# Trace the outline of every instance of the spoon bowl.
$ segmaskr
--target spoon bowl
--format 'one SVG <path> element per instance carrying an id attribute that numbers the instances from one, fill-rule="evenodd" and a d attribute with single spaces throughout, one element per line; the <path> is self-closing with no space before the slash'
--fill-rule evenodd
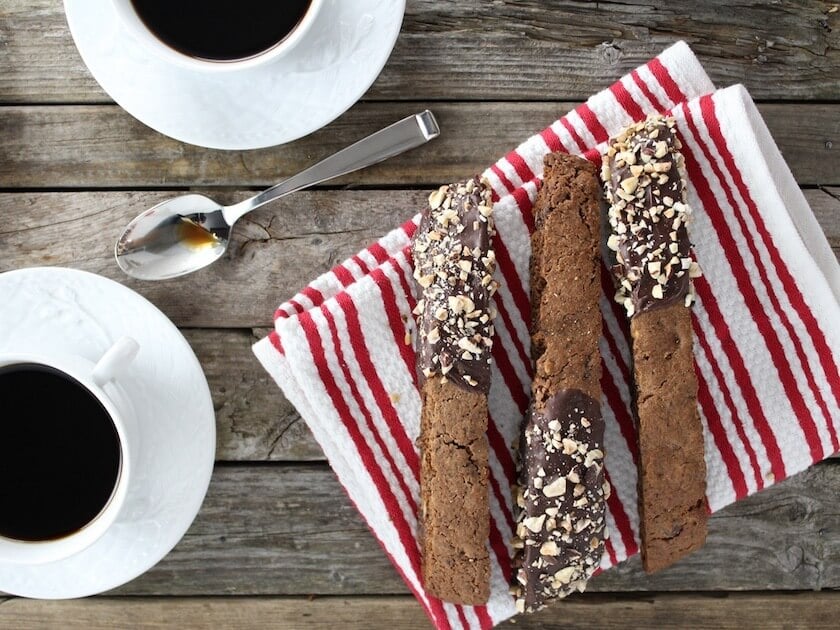
<path id="1" fill-rule="evenodd" d="M 115 252 L 117 263 L 124 272 L 133 277 L 145 280 L 160 280 L 182 276 L 207 266 L 219 259 L 226 251 L 231 228 L 224 219 L 221 205 L 201 194 L 187 194 L 160 203 L 139 215 L 129 223 L 116 245 Z"/>
<path id="2" fill-rule="evenodd" d="M 163 202 L 142 213 L 129 223 L 115 246 L 116 262 L 127 275 L 144 280 L 161 280 L 182 276 L 207 266 L 221 258 L 227 249 L 231 230 L 236 222 L 247 213 L 271 201 L 296 191 L 377 163 L 423 144 L 439 135 L 440 131 L 432 112 L 426 110 L 391 125 L 351 145 L 279 184 L 235 205 L 223 206 L 201 194 L 187 194 Z"/>

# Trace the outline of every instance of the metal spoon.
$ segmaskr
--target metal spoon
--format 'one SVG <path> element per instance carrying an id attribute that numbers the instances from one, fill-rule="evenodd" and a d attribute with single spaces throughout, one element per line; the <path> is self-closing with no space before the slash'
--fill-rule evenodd
<path id="1" fill-rule="evenodd" d="M 440 131 L 433 114 L 426 110 L 391 125 L 353 144 L 281 183 L 235 205 L 223 206 L 203 195 L 189 194 L 165 201 L 144 212 L 131 221 L 117 242 L 115 252 L 117 263 L 126 274 L 142 280 L 161 280 L 185 275 L 209 265 L 219 259 L 227 249 L 231 230 L 236 222 L 247 213 L 271 201 L 296 191 L 374 164 L 419 146 L 438 136 Z"/>

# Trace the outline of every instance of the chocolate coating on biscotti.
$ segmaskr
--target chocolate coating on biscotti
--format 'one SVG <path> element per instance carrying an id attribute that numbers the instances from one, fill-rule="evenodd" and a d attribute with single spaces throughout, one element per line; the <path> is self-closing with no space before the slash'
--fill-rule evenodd
<path id="1" fill-rule="evenodd" d="M 708 509 L 706 499 L 706 473 L 703 430 L 697 407 L 697 384 L 694 370 L 693 337 L 690 310 L 678 303 L 666 308 L 652 310 L 631 319 L 631 324 L 638 423 L 639 467 L 639 502 L 642 563 L 646 572 L 654 572 L 667 567 L 704 544 L 707 532 Z"/>
<path id="2" fill-rule="evenodd" d="M 495 313 L 489 302 L 497 287 L 493 277 L 495 266 L 495 253 L 492 247 L 492 238 L 495 233 L 492 212 L 492 192 L 487 184 L 477 176 L 467 181 L 442 187 L 431 194 L 413 242 L 414 276 L 423 291 L 417 305 L 419 344 L 417 349 L 419 369 L 425 378 L 435 375 L 443 376 L 465 390 L 488 392 L 490 384 L 490 357 L 494 335 L 493 320 Z"/>
<path id="3" fill-rule="evenodd" d="M 586 583 L 600 564 L 604 543 L 605 517 L 605 498 L 610 491 L 605 479 L 603 464 L 603 438 L 604 426 L 598 402 L 579 390 L 567 388 L 550 397 L 542 412 L 531 413 L 524 434 L 523 454 L 524 458 L 523 472 L 527 485 L 520 487 L 516 502 L 523 512 L 517 526 L 515 544 L 520 550 L 515 559 L 519 588 L 515 591 L 519 612 L 529 612 L 541 609 L 549 600 L 584 590 Z"/>
<path id="4" fill-rule="evenodd" d="M 423 584 L 427 592 L 443 600 L 459 604 L 478 605 L 488 602 L 490 587 L 490 558 L 487 546 L 489 536 L 488 447 L 486 434 L 488 412 L 486 395 L 478 391 L 466 392 L 447 379 L 429 378 L 421 388 L 421 427 L 419 445 L 421 453 L 420 485 L 421 491 L 420 510 Z"/>
<path id="5" fill-rule="evenodd" d="M 601 367 L 598 343 L 601 335 L 600 298 L 600 190 L 595 167 L 583 159 L 557 152 L 545 157 L 544 180 L 533 208 L 535 222 L 530 273 L 532 315 L 531 336 L 535 372 L 532 384 L 532 406 L 524 424 L 520 450 L 517 525 L 514 541 L 516 580 L 512 587 L 519 612 L 541 609 L 548 601 L 582 589 L 600 563 L 605 536 L 605 501 L 609 491 L 603 472 L 603 422 L 599 408 Z"/>
<path id="6" fill-rule="evenodd" d="M 692 297 L 690 278 L 699 275 L 699 269 L 691 257 L 691 245 L 687 230 L 690 212 L 684 198 L 683 160 L 673 118 L 654 116 L 631 126 L 610 142 L 608 152 L 603 159 L 602 176 L 610 207 L 608 215 L 612 231 L 606 244 L 614 251 L 618 264 L 612 268 L 619 282 L 616 300 L 625 306 L 629 316 L 655 308 L 661 308 L 679 302 L 689 307 Z"/>

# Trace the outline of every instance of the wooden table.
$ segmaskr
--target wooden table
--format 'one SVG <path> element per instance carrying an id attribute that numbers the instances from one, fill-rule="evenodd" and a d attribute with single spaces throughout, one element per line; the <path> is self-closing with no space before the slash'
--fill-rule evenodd
<path id="1" fill-rule="evenodd" d="M 250 354 L 250 343 L 265 333 L 277 303 L 417 209 L 430 187 L 477 170 L 593 93 L 682 37 L 690 43 L 717 84 L 746 83 L 836 250 L 840 247 L 840 15 L 834 2 L 745 0 L 732 9 L 726 1 L 563 2 L 410 0 L 402 32 L 388 66 L 363 101 L 326 129 L 285 147 L 246 152 L 221 152 L 184 145 L 153 132 L 114 105 L 87 72 L 71 42 L 59 0 L 0 0 L 0 271 L 35 265 L 62 265 L 89 270 L 117 280 L 147 296 L 183 329 L 207 373 L 217 414 L 218 461 L 205 505 L 186 537 L 156 568 L 108 595 L 69 603 L 0 598 L 0 628 L 183 627 L 428 627 L 428 622 L 339 486 L 303 422 Z M 830 460 L 714 516 L 706 548 L 669 570 L 646 578 L 635 559 L 593 581 L 588 593 L 517 623 L 517 627 L 708 627 L 837 626 L 840 580 L 840 464 Z M 428 146 L 314 191 L 296 194 L 248 217 L 239 227 L 228 259 L 186 279 L 154 284 L 130 281 L 114 265 L 111 248 L 122 226 L 138 212 L 180 190 L 202 190 L 226 201 L 273 183 L 379 127 L 428 106 L 438 115 L 444 135 Z"/>

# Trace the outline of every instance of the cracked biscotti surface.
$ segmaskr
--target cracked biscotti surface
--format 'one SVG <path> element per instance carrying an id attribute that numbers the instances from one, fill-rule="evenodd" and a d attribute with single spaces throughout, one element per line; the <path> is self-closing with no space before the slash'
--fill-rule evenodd
<path id="1" fill-rule="evenodd" d="M 535 371 L 532 387 L 532 406 L 524 424 L 520 455 L 519 484 L 516 501 L 519 509 L 514 542 L 516 581 L 512 588 L 519 612 L 539 610 L 549 601 L 582 590 L 600 563 L 605 539 L 605 502 L 610 489 L 604 477 L 603 458 L 604 423 L 600 411 L 600 359 L 598 345 L 601 333 L 600 298 L 600 191 L 596 168 L 584 159 L 556 152 L 545 157 L 544 180 L 534 206 L 535 230 L 532 236 L 532 256 L 530 269 L 532 320 L 531 340 Z"/>
<path id="2" fill-rule="evenodd" d="M 693 301 L 692 278 L 701 274 L 696 262 L 692 260 L 688 229 L 690 211 L 685 202 L 685 186 L 682 174 L 683 161 L 673 119 L 657 116 L 633 125 L 612 141 L 603 162 L 602 176 L 610 205 L 609 216 L 611 231 L 607 244 L 615 253 L 617 264 L 612 268 L 619 284 L 616 298 L 626 309 L 631 326 L 635 403 L 638 422 L 640 534 L 643 566 L 648 573 L 663 569 L 704 544 L 707 530 L 706 475 L 703 431 L 697 409 L 697 386 L 694 364 L 690 305 Z"/>
<path id="3" fill-rule="evenodd" d="M 412 245 L 416 280 L 423 294 L 416 307 L 418 337 L 417 360 L 422 377 L 421 396 L 422 407 L 419 446 L 421 453 L 420 488 L 421 493 L 422 575 L 426 591 L 442 600 L 474 606 L 488 602 L 490 588 L 489 525 L 487 418 L 487 394 L 489 390 L 494 311 L 489 302 L 497 286 L 492 278 L 495 268 L 491 190 L 477 177 L 433 191 Z"/>

